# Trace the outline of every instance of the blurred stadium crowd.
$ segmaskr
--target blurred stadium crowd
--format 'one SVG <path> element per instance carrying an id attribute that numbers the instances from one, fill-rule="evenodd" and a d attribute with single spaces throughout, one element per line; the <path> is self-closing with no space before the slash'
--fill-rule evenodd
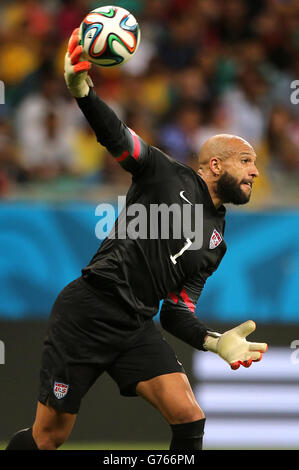
<path id="1" fill-rule="evenodd" d="M 94 66 L 91 73 L 97 92 L 135 132 L 148 142 L 163 149 L 176 159 L 196 167 L 196 155 L 207 138 L 213 134 L 225 132 L 239 135 L 251 142 L 258 154 L 258 166 L 261 175 L 257 182 L 252 207 L 298 204 L 299 150 L 299 105 L 291 103 L 291 83 L 299 77 L 299 2 L 294 0 L 124 0 L 111 2 L 129 9 L 137 18 L 141 26 L 142 40 L 136 56 L 124 67 L 107 69 Z M 69 36 L 90 10 L 110 2 L 83 0 L 2 0 L 0 6 L 0 77 L 5 87 L 5 104 L 0 104 L 0 195 L 1 199 L 33 196 L 40 198 L 54 195 L 61 197 L 95 197 L 101 188 L 127 184 L 130 178 L 99 145 L 65 86 L 63 78 L 63 62 Z"/>

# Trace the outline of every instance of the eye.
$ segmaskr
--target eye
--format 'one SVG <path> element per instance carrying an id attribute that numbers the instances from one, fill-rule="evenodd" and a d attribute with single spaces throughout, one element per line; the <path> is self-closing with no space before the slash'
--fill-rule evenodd
<path id="1" fill-rule="evenodd" d="M 249 158 L 245 158 L 241 160 L 242 163 L 246 163 L 250 162 L 250 159 Z"/>

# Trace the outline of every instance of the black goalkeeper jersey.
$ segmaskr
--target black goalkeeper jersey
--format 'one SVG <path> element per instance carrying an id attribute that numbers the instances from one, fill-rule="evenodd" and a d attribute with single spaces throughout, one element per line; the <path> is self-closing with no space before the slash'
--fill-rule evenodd
<path id="1" fill-rule="evenodd" d="M 123 168 L 132 174 L 132 182 L 126 197 L 126 205 L 119 216 L 111 233 L 102 243 L 99 249 L 90 262 L 82 271 L 83 277 L 92 277 L 102 289 L 114 292 L 129 308 L 143 316 L 152 317 L 158 312 L 160 300 L 164 300 L 160 315 L 161 324 L 167 330 L 198 349 L 202 349 L 202 345 L 207 329 L 195 316 L 195 307 L 206 280 L 217 268 L 227 248 L 223 238 L 225 223 L 225 209 L 223 205 L 217 210 L 214 205 L 207 186 L 201 177 L 191 168 L 174 160 L 158 149 L 147 144 L 121 121 L 109 107 L 91 89 L 88 97 L 77 99 L 78 104 L 94 131 L 99 142 L 107 149 Z M 143 206 L 147 231 L 138 236 L 131 234 L 132 221 L 140 216 L 136 204 Z M 190 235 L 184 233 L 185 218 L 183 214 L 187 215 L 191 230 Z M 165 236 L 163 229 L 165 221 L 169 225 L 169 237 Z M 200 219 L 202 236 L 194 231 Z M 165 209 L 161 216 L 155 217 L 157 207 Z M 167 210 L 174 206 L 176 211 Z M 151 211 L 154 206 L 154 216 Z"/>

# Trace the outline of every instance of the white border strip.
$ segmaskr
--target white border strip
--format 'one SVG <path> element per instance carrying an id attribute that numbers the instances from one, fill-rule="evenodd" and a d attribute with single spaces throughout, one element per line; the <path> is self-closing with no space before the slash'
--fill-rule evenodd
<path id="1" fill-rule="evenodd" d="M 203 444 L 204 449 L 212 448 L 217 449 L 270 449 L 299 449 L 299 421 L 289 421 L 285 419 L 270 420 L 266 422 L 261 420 L 241 420 L 237 419 L 229 420 L 230 419 L 221 420 L 212 418 L 206 420 L 205 432 Z"/>
<path id="2" fill-rule="evenodd" d="M 299 385 L 284 385 L 274 386 L 269 384 L 265 385 L 253 383 L 249 385 L 245 384 L 202 384 L 194 387 L 194 391 L 197 401 L 205 412 L 216 412 L 223 413 L 227 412 L 242 413 L 271 413 L 275 415 L 277 413 L 292 413 L 298 416 L 298 425 L 299 423 Z"/>
<path id="3" fill-rule="evenodd" d="M 260 362 L 253 363 L 248 369 L 241 366 L 238 370 L 231 370 L 229 365 L 214 353 L 197 351 L 194 353 L 193 370 L 194 377 L 199 380 L 221 380 L 238 381 L 247 380 L 251 381 L 266 380 L 272 380 L 281 381 L 286 380 L 299 382 L 299 364 L 294 364 L 291 359 L 294 351 L 288 348 L 281 348 L 275 347 L 266 352 Z"/>

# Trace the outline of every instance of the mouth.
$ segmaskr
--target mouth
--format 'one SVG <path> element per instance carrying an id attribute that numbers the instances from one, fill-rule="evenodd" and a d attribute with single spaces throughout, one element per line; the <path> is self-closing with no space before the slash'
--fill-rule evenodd
<path id="1" fill-rule="evenodd" d="M 253 183 L 251 182 L 242 182 L 241 185 L 245 186 L 251 190 L 252 188 Z"/>

